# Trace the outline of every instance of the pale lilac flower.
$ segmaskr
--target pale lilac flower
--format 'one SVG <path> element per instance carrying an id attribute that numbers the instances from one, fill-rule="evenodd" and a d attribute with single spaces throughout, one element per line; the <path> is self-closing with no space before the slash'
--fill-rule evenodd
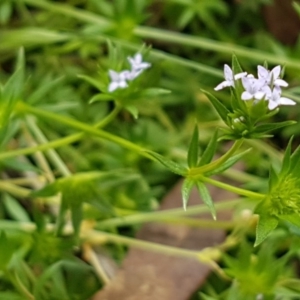
<path id="1" fill-rule="evenodd" d="M 262 90 L 265 85 L 265 81 L 262 79 L 257 79 L 252 76 L 254 75 L 248 75 L 247 77 L 243 77 L 242 79 L 242 83 L 245 90 L 242 94 L 241 97 L 242 100 L 249 100 L 253 99 L 260 100 L 265 96 L 265 92 Z"/>
<path id="2" fill-rule="evenodd" d="M 265 68 L 264 67 L 259 65 L 257 68 L 258 70 L 258 78 L 261 79 L 265 80 L 265 83 L 270 86 L 273 87 L 273 85 L 278 86 L 287 87 L 288 85 L 288 83 L 279 77 L 281 72 L 281 66 L 279 66 L 279 65 L 275 67 L 270 71 Z"/>
<path id="3" fill-rule="evenodd" d="M 271 111 L 280 105 L 294 105 L 297 103 L 292 100 L 288 98 L 284 97 L 281 97 L 281 91 L 280 87 L 277 87 L 275 86 L 272 91 L 268 86 L 266 90 L 265 88 L 266 94 L 266 99 L 268 102 L 268 107 Z"/>
<path id="4" fill-rule="evenodd" d="M 131 81 L 138 77 L 143 71 L 143 69 L 138 70 L 134 70 L 134 69 L 130 71 L 127 71 L 129 70 L 124 71 L 124 73 L 126 80 Z"/>
<path id="5" fill-rule="evenodd" d="M 151 65 L 151 64 L 147 62 L 143 62 L 143 59 L 141 54 L 139 52 L 132 57 L 127 57 L 128 60 L 131 66 L 131 70 L 134 71 L 141 71 L 146 69 L 150 67 Z"/>
<path id="6" fill-rule="evenodd" d="M 108 91 L 111 92 L 112 92 L 120 88 L 126 88 L 128 85 L 126 81 L 126 75 L 128 71 L 117 72 L 112 70 L 109 70 L 109 76 L 111 80 L 111 83 L 109 84 Z"/>
<path id="7" fill-rule="evenodd" d="M 226 64 L 224 66 L 224 75 L 225 81 L 222 82 L 217 86 L 213 89 L 217 91 L 222 89 L 226 87 L 232 86 L 233 87 L 235 86 L 234 81 L 242 78 L 247 75 L 247 72 L 239 73 L 235 75 L 234 76 L 233 72 L 230 67 Z"/>

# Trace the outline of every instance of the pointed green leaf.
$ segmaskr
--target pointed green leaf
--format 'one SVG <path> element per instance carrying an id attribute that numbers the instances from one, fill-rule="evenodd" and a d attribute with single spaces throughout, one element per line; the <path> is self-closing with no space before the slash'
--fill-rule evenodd
<path id="1" fill-rule="evenodd" d="M 232 69 L 234 74 L 242 73 L 243 71 L 243 69 L 242 69 L 236 56 L 236 55 L 233 54 L 232 57 Z"/>
<path id="2" fill-rule="evenodd" d="M 238 99 L 242 93 L 244 89 L 243 89 L 242 85 L 241 80 L 235 80 L 235 88 L 233 92 L 235 93 L 237 99 L 237 103 L 238 107 L 242 107 L 241 106 L 245 107 L 245 105 L 244 101 L 241 101 L 241 99 Z M 232 70 L 234 75 L 238 74 L 243 72 L 243 69 L 242 69 L 236 56 L 237 55 L 233 55 L 232 58 Z"/>
<path id="3" fill-rule="evenodd" d="M 179 175 L 184 176 L 187 174 L 187 169 L 179 164 L 168 159 L 157 153 L 151 151 L 147 151 L 147 153 L 153 157 L 156 160 L 162 164 L 168 169 L 172 172 Z"/>
<path id="4" fill-rule="evenodd" d="M 300 232 L 300 216 L 297 214 L 292 214 L 290 215 L 281 215 L 280 218 L 281 219 L 290 223 L 295 227 L 299 230 L 297 231 Z"/>
<path id="5" fill-rule="evenodd" d="M 252 148 L 250 148 L 246 150 L 229 158 L 228 160 L 219 167 L 209 172 L 205 173 L 206 176 L 210 176 L 221 173 L 228 169 L 241 159 L 243 156 L 252 150 Z"/>
<path id="6" fill-rule="evenodd" d="M 0 243 L 1 247 L 0 256 L 0 270 L 1 270 L 5 269 L 9 262 L 13 254 L 14 254 L 15 248 L 16 245 L 14 245 L 9 241 L 5 232 L 1 231 L 0 234 Z"/>
<path id="7" fill-rule="evenodd" d="M 188 151 L 188 155 L 187 160 L 189 168 L 196 167 L 197 165 L 198 158 L 199 154 L 199 136 L 198 127 L 196 124 L 195 126 L 192 138 Z"/>
<path id="8" fill-rule="evenodd" d="M 7 131 L 9 120 L 12 113 L 15 105 L 21 95 L 23 90 L 24 80 L 24 52 L 22 48 L 19 52 L 17 61 L 16 65 L 16 69 L 12 76 L 9 79 L 4 86 L 2 90 L 0 88 L 0 144 L 2 144 L 5 138 Z"/>
<path id="9" fill-rule="evenodd" d="M 293 135 L 290 139 L 284 154 L 284 156 L 280 173 L 282 175 L 287 173 L 290 167 L 291 148 L 292 143 L 293 139 Z"/>
<path id="10" fill-rule="evenodd" d="M 277 185 L 278 181 L 278 176 L 273 167 L 271 165 L 269 173 L 269 191 L 272 191 L 275 186 Z"/>
<path id="11" fill-rule="evenodd" d="M 113 100 L 113 96 L 109 94 L 98 94 L 94 95 L 89 101 L 89 104 L 91 104 L 95 102 L 102 101 L 109 101 Z"/>
<path id="12" fill-rule="evenodd" d="M 257 246 L 266 239 L 269 234 L 276 228 L 278 224 L 278 220 L 275 216 L 271 216 L 268 212 L 269 207 L 268 207 L 266 199 L 260 202 L 256 208 L 254 212 L 254 213 L 259 215 L 259 219 L 257 224 L 256 233 L 256 240 L 254 246 Z"/>
<path id="13" fill-rule="evenodd" d="M 31 222 L 31 220 L 27 212 L 23 207 L 16 199 L 9 195 L 8 194 L 4 194 L 3 199 L 3 203 L 8 214 L 12 219 L 21 222 Z"/>
<path id="14" fill-rule="evenodd" d="M 207 188 L 203 182 L 197 181 L 199 182 L 196 182 L 197 187 L 200 195 L 201 195 L 203 201 L 209 208 L 214 220 L 216 220 L 216 212 L 213 201 Z"/>
<path id="15" fill-rule="evenodd" d="M 132 105 L 128 105 L 124 107 L 134 118 L 134 119 L 138 119 L 138 110 L 136 106 Z"/>
<path id="16" fill-rule="evenodd" d="M 224 122 L 228 125 L 227 118 L 227 117 L 230 112 L 217 98 L 208 92 L 207 92 L 203 90 L 202 91 L 208 98 Z"/>
<path id="17" fill-rule="evenodd" d="M 29 195 L 34 198 L 41 197 L 41 198 L 46 197 L 50 197 L 55 195 L 60 191 L 58 191 L 56 182 L 52 183 L 39 190 L 35 191 L 34 191 Z"/>
<path id="18" fill-rule="evenodd" d="M 82 79 L 90 84 L 99 90 L 103 92 L 105 92 L 105 86 L 98 80 L 86 75 L 78 75 L 77 74 L 78 78 Z"/>
<path id="19" fill-rule="evenodd" d="M 82 204 L 78 204 L 76 203 L 71 205 L 71 215 L 72 223 L 74 230 L 74 231 L 75 236 L 78 236 L 80 231 L 80 227 L 83 216 L 82 208 Z"/>
<path id="20" fill-rule="evenodd" d="M 256 127 L 254 132 L 257 133 L 266 133 L 270 131 L 295 124 L 296 124 L 296 121 L 283 121 L 285 122 L 271 123 L 259 125 Z"/>
<path id="21" fill-rule="evenodd" d="M 186 178 L 183 183 L 182 186 L 181 191 L 183 203 L 183 207 L 185 211 L 186 209 L 190 195 L 192 189 L 195 183 L 194 182 L 194 181 L 189 178 Z"/>
<path id="22" fill-rule="evenodd" d="M 202 166 L 207 164 L 211 162 L 215 154 L 217 147 L 218 131 L 217 129 L 214 133 L 213 137 L 210 140 L 207 146 L 202 155 L 199 163 L 198 166 Z"/>
<path id="23" fill-rule="evenodd" d="M 300 165 L 299 167 L 300 161 L 300 146 L 298 146 L 291 156 L 290 159 L 290 164 L 289 173 L 292 173 L 299 174 L 300 170 Z"/>
<path id="24" fill-rule="evenodd" d="M 256 230 L 256 238 L 254 246 L 256 247 L 257 246 L 264 241 L 271 232 L 277 227 L 278 223 L 278 219 L 269 215 L 260 215 Z"/>

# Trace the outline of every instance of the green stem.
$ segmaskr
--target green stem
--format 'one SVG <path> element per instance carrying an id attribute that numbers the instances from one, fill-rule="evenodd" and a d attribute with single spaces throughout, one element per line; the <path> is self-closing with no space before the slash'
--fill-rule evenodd
<path id="1" fill-rule="evenodd" d="M 96 129 L 90 125 L 80 122 L 71 118 L 66 117 L 47 111 L 32 107 L 24 103 L 20 102 L 17 106 L 17 109 L 21 112 L 29 113 L 34 115 L 54 121 L 57 121 L 61 123 L 69 126 L 78 130 L 84 131 L 85 133 L 89 133 L 96 136 L 106 139 L 118 144 L 123 147 L 132 151 L 137 152 L 141 155 L 150 159 L 153 160 L 152 156 L 147 153 L 147 149 L 144 148 L 112 134 L 99 129 Z"/>
<path id="2" fill-rule="evenodd" d="M 24 198 L 28 197 L 32 190 L 21 187 L 20 187 L 8 182 L 2 181 L 0 181 L 0 190 L 7 192 L 12 195 L 19 198 Z"/>
<path id="3" fill-rule="evenodd" d="M 26 155 L 34 153 L 38 151 L 46 151 L 50 149 L 57 148 L 70 144 L 71 144 L 81 139 L 84 135 L 84 133 L 80 132 L 82 133 L 76 133 L 64 138 L 61 138 L 54 141 L 48 142 L 35 146 L 22 149 L 19 149 L 11 151 L 0 153 L 0 160 L 1 160 L 21 155 Z M 106 117 L 95 125 L 95 127 L 100 128 L 101 128 L 105 127 L 108 123 L 112 121 L 114 117 L 118 114 L 121 108 L 120 106 L 116 105 L 113 111 Z"/>
<path id="4" fill-rule="evenodd" d="M 204 182 L 209 183 L 213 185 L 221 188 L 225 190 L 230 191 L 239 195 L 245 196 L 251 199 L 251 198 L 254 199 L 261 200 L 265 198 L 265 195 L 263 194 L 258 193 L 246 190 L 241 188 L 235 187 L 219 181 L 200 175 L 196 177 Z"/>
<path id="5" fill-rule="evenodd" d="M 52 162 L 58 169 L 62 175 L 66 177 L 71 176 L 71 173 L 65 164 L 55 150 L 49 148 L 46 152 Z M 26 119 L 28 127 L 33 133 L 36 137 L 39 142 L 39 143 L 44 144 L 48 142 L 48 141 L 43 133 L 37 125 L 35 121 L 32 117 L 27 117 Z"/>
<path id="6" fill-rule="evenodd" d="M 100 244 L 108 242 L 118 243 L 139 248 L 144 250 L 157 252 L 162 254 L 178 256 L 183 257 L 196 259 L 206 263 L 210 263 L 215 260 L 219 258 L 220 254 L 218 250 L 205 253 L 205 255 L 200 252 L 202 251 L 196 251 L 177 248 L 170 246 L 162 245 L 147 241 L 140 240 L 136 239 L 103 232 L 96 231 L 92 230 L 92 231 L 84 233 L 83 239 L 92 244 Z"/>
<path id="7" fill-rule="evenodd" d="M 139 26 L 135 28 L 134 33 L 138 36 L 144 39 L 150 39 L 161 40 L 165 42 L 170 43 L 178 44 L 217 52 L 222 53 L 226 53 L 230 55 L 233 53 L 238 56 L 247 58 L 258 61 L 264 61 L 267 56 L 267 58 L 269 63 L 282 64 L 294 69 L 300 69 L 300 61 L 298 60 L 280 56 L 253 49 L 226 43 L 214 40 L 196 36 L 190 36 L 186 34 L 179 33 L 152 27 Z"/>
<path id="8" fill-rule="evenodd" d="M 189 36 L 189 35 L 151 27 L 141 26 L 136 26 L 133 32 L 135 35 L 144 39 L 151 39 L 160 40 L 164 42 L 179 44 L 216 52 L 229 54 L 231 56 L 233 52 L 238 56 L 247 58 L 261 62 L 268 58 L 268 62 L 276 64 L 281 64 L 294 69 L 300 69 L 300 61 L 298 60 L 285 57 L 253 49 L 209 39 L 197 36 Z M 69 16 L 81 21 L 93 24 L 94 26 L 96 24 L 102 27 L 110 27 L 114 25 L 111 21 L 93 13 L 58 3 L 51 3 L 50 1 L 32 0 L 23 0 L 23 2 L 28 4 L 66 16 Z"/>
<path id="9" fill-rule="evenodd" d="M 25 297 L 25 299 L 32 300 L 36 299 L 35 298 L 27 289 L 23 284 L 18 276 L 15 272 L 11 271 L 10 270 L 7 274 L 11 282 L 14 286 L 19 292 L 19 293 Z"/>
<path id="10" fill-rule="evenodd" d="M 196 176 L 203 173 L 211 171 L 222 165 L 224 163 L 232 156 L 233 156 L 236 151 L 240 148 L 243 142 L 243 138 L 239 140 L 235 141 L 233 145 L 224 155 L 212 162 L 206 165 L 199 167 L 190 169 L 189 171 L 189 175 L 192 176 Z"/>
<path id="11" fill-rule="evenodd" d="M 172 209 L 159 211 L 143 213 L 139 213 L 132 215 L 119 217 L 106 220 L 99 222 L 96 226 L 97 229 L 101 229 L 105 228 L 121 226 L 133 225 L 147 222 L 162 221 L 167 218 L 171 218 L 183 216 L 189 216 L 201 214 L 206 213 L 211 211 L 206 205 L 197 205 L 195 206 L 188 207 L 185 212 L 182 208 L 178 208 Z M 215 204 L 215 209 L 218 211 L 230 209 L 240 202 L 240 199 L 232 199 L 234 200 L 223 201 L 225 202 Z"/>

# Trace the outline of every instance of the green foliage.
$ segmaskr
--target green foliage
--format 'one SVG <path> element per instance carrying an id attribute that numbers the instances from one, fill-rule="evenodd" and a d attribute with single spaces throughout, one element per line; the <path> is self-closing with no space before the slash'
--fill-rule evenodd
<path id="1" fill-rule="evenodd" d="M 300 288 L 295 262 L 299 255 L 300 220 L 299 215 L 300 155 L 298 126 L 292 126 L 299 117 L 298 108 L 269 109 L 267 100 L 240 100 L 245 88 L 239 78 L 224 92 L 216 93 L 211 90 L 219 82 L 222 75 L 221 65 L 231 62 L 233 76 L 246 70 L 253 73 L 258 63 L 266 67 L 280 64 L 290 85 L 283 96 L 299 102 L 299 56 L 300 44 L 286 46 L 267 32 L 261 9 L 269 0 L 244 1 L 204 0 L 116 0 L 60 1 L 20 0 L 16 1 L 2 0 L 0 4 L 1 41 L 0 46 L 0 167 L 1 171 L 0 190 L 0 299 L 89 299 L 106 283 L 108 275 L 105 264 L 113 259 L 120 263 L 132 245 L 145 247 L 145 242 L 134 237 L 143 222 L 163 222 L 225 229 L 228 236 L 223 244 L 195 251 L 147 243 L 147 249 L 206 261 L 214 267 L 215 272 L 201 289 L 199 298 L 206 300 L 299 299 Z M 116 89 L 111 88 L 111 69 L 117 73 L 133 69 L 131 59 L 138 52 L 147 63 L 142 72 L 137 66 L 137 73 Z M 156 209 L 178 178 L 182 177 L 182 209 Z M 231 192 L 236 200 L 215 204 L 214 193 L 210 194 L 210 185 L 217 187 L 223 199 L 222 189 Z M 194 190 L 198 192 L 203 203 L 188 207 L 189 197 Z M 209 211 L 215 220 L 187 219 L 191 215 Z M 232 220 L 222 221 L 215 219 L 224 209 L 233 211 Z M 283 156 L 277 151 L 285 145 L 292 132 L 295 138 L 290 139 Z M 243 160 L 242 169 L 235 170 L 233 165 Z M 275 130 L 277 139 L 268 139 Z M 299 5 L 293 3 L 296 12 Z"/>

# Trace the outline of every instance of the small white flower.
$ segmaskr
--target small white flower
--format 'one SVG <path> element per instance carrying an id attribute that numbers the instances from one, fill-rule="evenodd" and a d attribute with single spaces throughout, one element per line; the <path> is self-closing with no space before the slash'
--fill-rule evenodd
<path id="1" fill-rule="evenodd" d="M 247 77 L 243 77 L 242 80 L 243 88 L 244 86 L 245 90 L 242 94 L 241 96 L 242 100 L 249 100 L 253 99 L 260 100 L 265 96 L 265 92 L 261 89 L 264 87 L 265 83 L 266 82 L 262 79 L 257 79 L 252 76 L 254 75 L 248 75 Z"/>
<path id="2" fill-rule="evenodd" d="M 108 91 L 111 92 L 112 92 L 118 89 L 119 88 L 125 88 L 128 86 L 126 80 L 126 75 L 128 71 L 117 72 L 112 70 L 109 70 L 109 76 L 111 80 L 111 83 L 109 84 Z"/>
<path id="3" fill-rule="evenodd" d="M 124 73 L 126 80 L 132 81 L 133 80 L 139 76 L 143 71 L 143 69 L 139 69 L 141 70 L 135 70 L 127 71 L 129 70 L 124 71 Z"/>
<path id="4" fill-rule="evenodd" d="M 266 99 L 268 102 L 268 107 L 271 111 L 280 105 L 294 105 L 297 103 L 292 100 L 288 98 L 284 97 L 281 97 L 281 91 L 280 87 L 277 87 L 275 86 L 272 91 L 268 86 L 266 90 Z"/>
<path id="5" fill-rule="evenodd" d="M 281 66 L 279 66 L 279 65 L 275 67 L 270 71 L 265 68 L 262 66 L 258 65 L 257 70 L 258 68 L 258 78 L 261 79 L 265 80 L 265 82 L 267 85 L 274 86 L 272 85 L 286 87 L 288 86 L 288 83 L 280 78 L 279 78 L 281 71 Z"/>
<path id="6" fill-rule="evenodd" d="M 151 64 L 147 62 L 143 62 L 143 59 L 141 54 L 140 53 L 136 53 L 133 57 L 127 57 L 128 60 L 131 66 L 131 70 L 137 72 L 143 71 L 151 66 Z"/>
<path id="7" fill-rule="evenodd" d="M 233 72 L 230 67 L 226 64 L 224 66 L 224 75 L 225 81 L 222 82 L 217 86 L 213 89 L 217 91 L 222 89 L 226 87 L 232 86 L 233 87 L 235 86 L 234 81 L 242 78 L 248 74 L 245 72 L 234 75 Z"/>

